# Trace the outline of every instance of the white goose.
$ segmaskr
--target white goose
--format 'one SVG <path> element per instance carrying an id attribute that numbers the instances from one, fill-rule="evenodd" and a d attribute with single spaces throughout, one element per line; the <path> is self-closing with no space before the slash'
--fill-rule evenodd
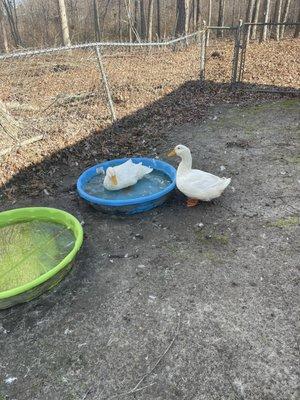
<path id="1" fill-rule="evenodd" d="M 107 190 L 113 191 L 118 190 L 129 187 L 134 185 L 147 174 L 152 173 L 153 169 L 143 165 L 141 162 L 137 164 L 133 163 L 131 159 L 122 164 L 117 166 L 107 168 L 106 173 L 104 180 L 103 185 Z"/>
<path id="2" fill-rule="evenodd" d="M 200 170 L 192 169 L 192 157 L 189 148 L 183 145 L 177 145 L 167 156 L 178 156 L 182 159 L 177 169 L 176 180 L 177 188 L 188 197 L 187 204 L 188 207 L 196 206 L 200 200 L 205 201 L 209 201 L 220 196 L 225 189 L 231 182 L 231 178 L 222 178 Z"/>

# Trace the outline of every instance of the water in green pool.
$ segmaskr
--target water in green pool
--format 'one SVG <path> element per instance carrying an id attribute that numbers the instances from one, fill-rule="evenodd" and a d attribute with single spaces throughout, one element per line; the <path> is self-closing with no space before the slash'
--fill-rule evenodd
<path id="1" fill-rule="evenodd" d="M 87 182 L 84 188 L 85 192 L 90 195 L 104 199 L 111 200 L 125 200 L 143 197 L 160 192 L 167 187 L 171 183 L 171 179 L 167 175 L 161 171 L 157 170 L 153 170 L 151 173 L 146 175 L 139 181 L 134 185 L 130 187 L 116 191 L 109 191 L 104 188 L 103 184 L 104 178 L 104 174 L 98 174 L 92 177 L 90 181 Z"/>
<path id="2" fill-rule="evenodd" d="M 33 221 L 24 222 L 11 225 L 0 228 L 0 292 L 20 286 L 30 282 L 53 268 L 60 263 L 74 247 L 75 239 L 73 232 L 62 225 L 46 221 L 33 220 Z"/>

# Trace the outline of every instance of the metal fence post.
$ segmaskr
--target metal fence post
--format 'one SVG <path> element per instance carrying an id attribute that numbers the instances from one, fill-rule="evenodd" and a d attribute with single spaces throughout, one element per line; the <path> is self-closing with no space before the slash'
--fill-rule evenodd
<path id="1" fill-rule="evenodd" d="M 205 70 L 206 54 L 207 34 L 207 32 L 206 21 L 203 21 L 203 30 L 202 30 L 200 46 L 201 46 L 200 53 L 200 82 L 204 83 L 205 79 Z"/>
<path id="2" fill-rule="evenodd" d="M 242 29 L 241 36 L 241 43 L 240 47 L 241 47 L 240 61 L 238 74 L 237 81 L 239 84 L 242 83 L 245 66 L 246 56 L 247 47 L 249 43 L 248 44 L 247 37 L 247 29 L 245 29 L 245 25 L 244 24 L 244 29 Z"/>
<path id="3" fill-rule="evenodd" d="M 99 46 L 96 45 L 95 48 L 96 55 L 98 63 L 105 89 L 107 95 L 108 103 L 111 113 L 112 120 L 113 122 L 117 120 L 117 119 L 114 106 L 109 87 L 107 79 L 102 61 L 101 52 L 100 54 Z"/>
<path id="4" fill-rule="evenodd" d="M 236 27 L 235 39 L 235 43 L 233 59 L 232 64 L 232 73 L 231 82 L 232 88 L 236 86 L 237 81 L 238 71 L 239 61 L 240 49 L 241 33 L 243 22 L 242 20 L 239 20 L 239 24 L 237 28 Z"/>

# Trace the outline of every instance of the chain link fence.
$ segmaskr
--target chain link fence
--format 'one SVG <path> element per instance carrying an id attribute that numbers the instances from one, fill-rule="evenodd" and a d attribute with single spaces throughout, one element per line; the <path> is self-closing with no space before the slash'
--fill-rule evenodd
<path id="1" fill-rule="evenodd" d="M 0 99 L 5 106 L 5 110 L 16 129 L 0 129 L 0 155 L 6 154 L 18 147 L 50 136 L 67 143 L 75 137 L 81 138 L 98 128 L 107 126 L 113 121 L 154 101 L 162 95 L 173 90 L 175 86 L 184 83 L 187 79 L 196 79 L 197 69 L 198 48 L 196 44 L 199 32 L 167 42 L 159 43 L 96 43 L 60 48 L 31 51 L 0 56 L 0 80 L 1 84 Z M 193 65 L 193 72 L 189 68 L 177 69 L 179 60 L 184 58 L 185 66 Z M 191 50 L 186 54 L 187 47 Z"/>
<path id="2" fill-rule="evenodd" d="M 270 53 L 267 61 L 250 53 L 257 51 L 258 46 L 270 47 L 270 41 L 260 45 L 256 43 L 249 45 L 249 25 L 241 23 L 236 27 L 208 27 L 204 26 L 202 30 L 180 38 L 160 43 L 93 43 L 57 48 L 29 51 L 0 56 L 0 123 L 4 105 L 11 129 L 0 126 L 0 155 L 4 155 L 21 146 L 40 140 L 45 137 L 53 139 L 53 146 L 65 146 L 88 135 L 94 130 L 108 126 L 111 122 L 130 114 L 169 94 L 188 81 L 214 81 L 220 83 L 231 84 L 233 88 L 240 87 L 242 82 L 261 83 L 259 74 L 253 76 L 254 70 L 247 60 L 247 51 L 252 61 L 267 62 L 271 72 L 270 57 L 276 61 L 276 46 Z"/>

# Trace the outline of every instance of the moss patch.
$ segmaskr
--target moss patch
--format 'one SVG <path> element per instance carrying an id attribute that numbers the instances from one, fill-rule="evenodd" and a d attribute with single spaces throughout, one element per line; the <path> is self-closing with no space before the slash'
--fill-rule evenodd
<path id="1" fill-rule="evenodd" d="M 207 251 L 207 252 L 202 253 L 203 258 L 210 261 L 214 263 L 218 263 L 220 260 L 220 259 L 216 254 L 211 251 Z"/>
<path id="2" fill-rule="evenodd" d="M 296 164 L 300 164 L 300 155 L 296 155 L 298 156 L 288 157 L 286 157 L 286 160 L 290 163 Z"/>
<path id="3" fill-rule="evenodd" d="M 282 218 L 281 218 L 273 222 L 269 223 L 270 226 L 279 228 L 283 229 L 284 228 L 288 228 L 294 226 L 299 225 L 300 219 L 299 221 L 299 216 L 290 216 L 292 217 Z"/>
<path id="4" fill-rule="evenodd" d="M 218 234 L 213 232 L 197 231 L 195 233 L 197 239 L 200 243 L 207 244 L 215 244 L 226 245 L 229 243 L 229 239 L 227 235 L 225 234 Z"/>
<path id="5" fill-rule="evenodd" d="M 243 131 L 244 134 L 249 135 L 254 134 L 261 131 L 264 120 L 268 116 L 270 111 L 276 111 L 280 112 L 288 109 L 289 111 L 298 110 L 300 103 L 298 99 L 289 99 L 275 102 L 269 102 L 252 106 L 246 106 L 228 110 L 225 114 L 221 115 L 214 121 L 211 124 L 212 129 L 234 129 Z"/>

